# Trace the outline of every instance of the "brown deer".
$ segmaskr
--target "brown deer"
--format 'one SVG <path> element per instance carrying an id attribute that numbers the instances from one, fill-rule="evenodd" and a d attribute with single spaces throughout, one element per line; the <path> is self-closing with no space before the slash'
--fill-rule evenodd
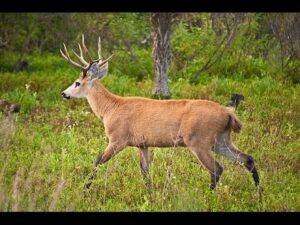
<path id="1" fill-rule="evenodd" d="M 100 37 L 98 43 L 98 59 L 93 60 L 90 53 L 84 43 L 84 37 L 82 34 L 82 47 L 79 43 L 80 56 L 73 51 L 81 63 L 79 64 L 71 59 L 64 43 L 64 49 L 60 51 L 63 57 L 74 66 L 82 70 L 80 77 L 69 87 L 62 92 L 62 96 L 67 99 L 74 98 L 87 98 L 91 108 L 98 118 L 103 120 L 106 135 L 110 141 L 103 154 L 99 155 L 94 164 L 95 168 L 100 164 L 105 163 L 127 146 L 134 146 L 140 149 L 140 165 L 142 174 L 147 177 L 149 160 L 148 151 L 148 147 L 166 147 L 183 146 L 188 148 L 209 171 L 211 176 L 211 181 L 210 188 L 215 189 L 223 170 L 221 166 L 215 159 L 212 154 L 212 150 L 227 158 L 243 163 L 248 170 L 252 173 L 255 184 L 259 186 L 259 176 L 252 157 L 240 151 L 231 141 L 231 132 L 240 132 L 242 124 L 234 113 L 232 108 L 227 108 L 213 101 L 201 100 L 156 100 L 140 97 L 123 97 L 115 95 L 110 92 L 98 81 L 104 78 L 108 72 L 108 61 L 112 56 L 102 61 Z M 83 56 L 82 48 L 88 57 L 90 62 L 86 61 Z M 91 184 L 92 175 L 89 183 L 84 187 L 88 188 Z"/>

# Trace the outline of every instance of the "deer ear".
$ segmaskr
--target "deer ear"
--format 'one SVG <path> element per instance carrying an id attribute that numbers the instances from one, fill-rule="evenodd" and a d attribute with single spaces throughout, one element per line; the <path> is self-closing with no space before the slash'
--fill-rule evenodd
<path id="1" fill-rule="evenodd" d="M 108 71 L 108 62 L 105 62 L 104 64 L 99 67 L 99 64 L 96 64 L 96 63 L 91 66 L 88 72 L 91 79 L 91 80 L 95 80 L 97 79 L 101 80 L 102 79 L 107 75 Z"/>
<path id="2" fill-rule="evenodd" d="M 103 79 L 107 74 L 108 72 L 108 62 L 107 62 L 99 68 L 99 72 L 98 77 L 99 80 Z"/>

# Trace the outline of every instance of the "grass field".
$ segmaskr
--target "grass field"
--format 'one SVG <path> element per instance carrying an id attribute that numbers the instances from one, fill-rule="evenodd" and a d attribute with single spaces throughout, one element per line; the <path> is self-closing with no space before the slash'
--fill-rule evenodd
<path id="1" fill-rule="evenodd" d="M 216 192 L 208 190 L 210 178 L 208 171 L 199 165 L 195 157 L 185 148 L 152 148 L 152 160 L 150 170 L 151 184 L 147 186 L 140 173 L 138 149 L 127 148 L 113 159 L 98 168 L 97 176 L 88 194 L 84 195 L 83 188 L 87 175 L 92 169 L 96 156 L 103 151 L 107 143 L 102 122 L 92 113 L 85 99 L 65 101 L 59 94 L 76 79 L 78 71 L 72 69 L 59 58 L 54 58 L 52 64 L 34 65 L 31 71 L 15 73 L 1 72 L 0 99 L 21 103 L 21 112 L 10 117 L 0 114 L 0 211 L 7 211 L 300 211 L 300 86 L 283 80 L 276 80 L 269 77 L 244 79 L 234 75 L 230 78 L 209 77 L 193 86 L 183 79 L 179 79 L 170 83 L 173 98 L 208 99 L 225 104 L 233 92 L 241 93 L 246 97 L 236 112 L 244 125 L 241 133 L 233 135 L 234 143 L 244 152 L 254 156 L 260 175 L 264 193 L 260 201 L 251 176 L 242 166 L 216 155 L 217 159 L 225 169 Z M 152 80 L 135 81 L 126 76 L 118 75 L 111 72 L 103 82 L 110 91 L 121 96 L 151 96 Z"/>

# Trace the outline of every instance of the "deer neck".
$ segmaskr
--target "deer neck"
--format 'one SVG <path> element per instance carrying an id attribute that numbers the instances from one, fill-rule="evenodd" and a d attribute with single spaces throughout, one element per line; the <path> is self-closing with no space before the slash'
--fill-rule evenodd
<path id="1" fill-rule="evenodd" d="M 115 110 L 118 105 L 120 97 L 113 94 L 108 91 L 102 84 L 97 81 L 95 81 L 89 91 L 87 97 L 87 99 L 93 112 L 95 113 L 97 117 L 99 117 L 103 118 L 107 116 L 112 112 Z"/>

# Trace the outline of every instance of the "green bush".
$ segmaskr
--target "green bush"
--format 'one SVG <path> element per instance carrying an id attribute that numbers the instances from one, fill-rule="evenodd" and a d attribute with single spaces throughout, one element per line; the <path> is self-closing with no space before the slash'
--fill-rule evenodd
<path id="1" fill-rule="evenodd" d="M 84 195 L 82 188 L 98 154 L 102 153 L 107 144 L 103 124 L 93 113 L 84 99 L 66 101 L 61 98 L 60 92 L 69 85 L 78 75 L 78 71 L 65 67 L 57 71 L 35 56 L 38 70 L 34 72 L 1 73 L 0 97 L 5 99 L 21 103 L 21 112 L 10 119 L 0 114 L 0 194 L 0 210 L 7 211 L 163 211 L 299 211 L 298 155 L 300 128 L 299 114 L 300 106 L 300 87 L 289 81 L 281 82 L 270 76 L 245 78 L 233 76 L 229 77 L 206 76 L 204 81 L 194 85 L 184 78 L 171 79 L 170 85 L 174 99 L 210 99 L 225 105 L 233 91 L 245 95 L 245 101 L 239 106 L 237 113 L 244 125 L 241 134 L 232 137 L 235 144 L 243 151 L 252 155 L 256 162 L 261 178 L 262 185 L 265 191 L 262 200 L 258 197 L 250 174 L 241 166 L 216 155 L 224 170 L 216 194 L 208 190 L 209 174 L 207 170 L 199 166 L 196 159 L 184 148 L 153 149 L 153 160 L 150 168 L 151 188 L 144 183 L 139 170 L 139 158 L 135 148 L 127 148 L 111 160 L 98 168 L 97 176 L 88 196 Z M 153 84 L 153 79 L 147 79 L 137 82 L 134 77 L 117 73 L 112 63 L 112 72 L 102 82 L 113 93 L 123 96 L 141 96 L 150 97 Z M 61 63 L 58 55 L 55 62 Z"/>

